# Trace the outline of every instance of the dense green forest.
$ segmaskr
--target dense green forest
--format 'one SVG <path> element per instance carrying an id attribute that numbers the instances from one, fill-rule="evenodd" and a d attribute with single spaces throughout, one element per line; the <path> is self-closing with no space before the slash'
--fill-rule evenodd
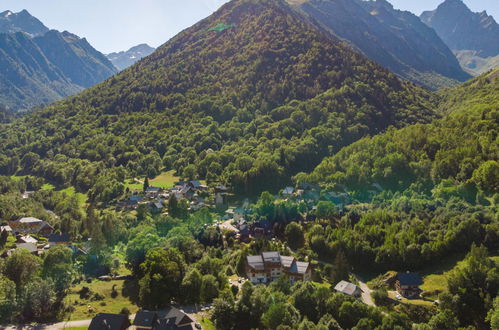
<path id="1" fill-rule="evenodd" d="M 282 0 L 234 0 L 208 18 L 178 35 L 149 57 L 103 83 L 79 95 L 15 119 L 0 108 L 0 225 L 25 217 L 37 217 L 70 237 L 71 247 L 47 247 L 47 236 L 32 234 L 38 241 L 33 254 L 15 244 L 18 237 L 0 232 L 0 322 L 50 322 L 68 319 L 75 312 L 89 319 L 101 310 L 131 314 L 128 308 L 158 310 L 172 305 L 213 304 L 209 316 L 217 329 L 388 329 L 448 330 L 497 328 L 499 321 L 498 207 L 499 199 L 499 69 L 457 87 L 434 94 L 402 80 L 352 50 L 294 12 Z M 446 282 L 432 294 L 439 302 L 420 305 L 388 299 L 388 285 L 374 278 L 373 307 L 333 290 L 341 279 L 360 284 L 356 275 L 384 276 L 385 272 L 422 271 L 451 257 L 461 261 L 446 274 Z M 121 210 L 114 203 L 133 194 L 124 184 L 129 178 L 146 178 L 133 193 L 144 198 L 149 179 L 168 169 L 174 178 L 205 179 L 208 185 L 200 190 L 210 206 L 194 210 L 186 198 L 147 197 L 133 209 Z M 312 263 L 312 281 L 292 284 L 284 275 L 269 285 L 254 285 L 244 281 L 247 256 L 273 250 Z M 245 241 L 223 226 L 228 213 L 211 205 L 214 186 L 218 182 L 229 184 L 236 200 L 230 207 L 240 207 L 253 236 Z M 296 187 L 294 194 L 275 193 L 287 184 Z M 113 291 L 110 298 L 94 287 L 96 283 Z M 100 281 L 95 278 L 117 274 L 124 277 Z M 116 309 L 118 296 L 127 307 Z"/>
<path id="2" fill-rule="evenodd" d="M 470 81 L 463 85 L 445 92 L 440 105 L 440 111 L 449 115 L 428 125 L 414 125 L 399 130 L 391 129 L 386 134 L 364 139 L 347 147 L 331 158 L 326 158 L 309 176 L 297 175 L 300 180 L 309 180 L 325 183 L 336 187 L 345 186 L 352 190 L 367 190 L 373 183 L 390 190 L 401 191 L 410 187 L 426 192 L 434 188 L 436 193 L 460 195 L 473 202 L 478 190 L 486 195 L 491 196 L 498 192 L 499 166 L 497 162 L 499 155 L 497 130 L 498 126 L 499 88 L 498 70 Z"/>
<path id="3" fill-rule="evenodd" d="M 48 107 L 2 128 L 0 135 L 0 172 L 4 174 L 29 173 L 41 176 L 59 185 L 72 185 L 83 191 L 90 189 L 96 181 L 114 182 L 123 176 L 142 175 L 155 176 L 162 168 L 175 169 L 179 175 L 217 180 L 232 184 L 241 193 L 253 193 L 268 189 L 276 189 L 289 180 L 290 175 L 313 169 L 322 159 L 363 136 L 380 133 L 391 125 L 398 127 L 417 122 L 427 122 L 436 116 L 433 110 L 430 93 L 409 83 L 404 82 L 305 21 L 282 1 L 245 1 L 232 1 L 216 13 L 175 37 L 151 56 L 103 83 L 75 97 Z M 212 28 L 222 23 L 229 27 L 219 31 Z"/>

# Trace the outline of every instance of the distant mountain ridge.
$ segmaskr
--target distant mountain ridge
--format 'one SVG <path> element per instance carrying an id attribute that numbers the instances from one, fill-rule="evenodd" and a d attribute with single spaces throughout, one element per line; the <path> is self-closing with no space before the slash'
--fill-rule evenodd
<path id="1" fill-rule="evenodd" d="M 462 70 L 455 56 L 435 32 L 420 21 L 418 17 L 409 12 L 397 10 L 388 2 L 384 0 L 371 1 L 351 0 L 287 0 L 292 4 L 332 33 L 348 42 L 368 57 L 389 69 L 393 72 L 404 78 L 425 86 L 435 89 L 467 80 L 471 77 Z"/>
<path id="2" fill-rule="evenodd" d="M 447 45 L 453 50 L 473 50 L 478 51 L 480 56 L 485 57 L 495 56 L 499 55 L 499 26 L 494 19 L 485 12 L 477 13 L 472 12 L 461 0 L 446 0 L 433 11 L 426 11 L 421 14 L 421 20 L 436 31 Z"/>
<path id="3" fill-rule="evenodd" d="M 460 0 L 447 0 L 440 4 L 436 10 L 423 12 L 420 17 L 423 22 L 434 29 L 442 39 L 456 54 L 462 66 L 470 72 L 476 74 L 480 74 L 487 71 L 496 66 L 499 61 L 499 26 L 492 16 L 488 15 L 485 11 L 478 13 L 473 12 Z"/>
<path id="4" fill-rule="evenodd" d="M 129 67 L 134 64 L 141 59 L 148 56 L 154 52 L 156 49 L 146 44 L 141 44 L 131 48 L 127 51 L 116 52 L 108 54 L 107 57 L 113 64 L 120 71 L 125 69 Z"/>
<path id="5" fill-rule="evenodd" d="M 86 40 L 66 31 L 62 32 L 48 29 L 37 19 L 24 10 L 19 13 L 13 13 L 9 11 L 0 14 L 0 82 L 0 103 L 13 111 L 26 110 L 75 94 L 104 80 L 117 72 L 116 68 L 112 64 L 104 55 L 93 48 Z"/>

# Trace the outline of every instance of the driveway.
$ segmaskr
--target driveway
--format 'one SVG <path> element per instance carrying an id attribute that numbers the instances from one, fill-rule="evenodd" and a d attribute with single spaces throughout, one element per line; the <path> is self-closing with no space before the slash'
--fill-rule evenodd
<path id="1" fill-rule="evenodd" d="M 371 294 L 372 290 L 368 287 L 366 283 L 365 283 L 356 275 L 354 275 L 356 278 L 359 284 L 359 286 L 363 292 L 361 298 L 363 302 L 367 305 L 372 306 L 376 306 L 371 296 Z"/>

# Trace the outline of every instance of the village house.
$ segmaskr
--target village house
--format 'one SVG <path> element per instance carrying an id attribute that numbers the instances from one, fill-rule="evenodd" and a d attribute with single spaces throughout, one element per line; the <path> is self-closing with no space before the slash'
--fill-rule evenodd
<path id="1" fill-rule="evenodd" d="M 48 238 L 49 246 L 51 247 L 57 245 L 62 245 L 67 246 L 71 244 L 71 240 L 69 234 L 65 233 L 59 233 L 55 234 L 51 234 Z"/>
<path id="2" fill-rule="evenodd" d="M 13 231 L 11 227 L 7 225 L 3 226 L 0 226 L 0 233 L 4 232 L 5 230 L 9 235 L 14 233 L 13 232 Z"/>
<path id="3" fill-rule="evenodd" d="M 172 329 L 193 330 L 197 328 L 194 322 L 187 314 L 180 310 L 174 307 L 170 307 L 166 312 L 166 315 L 159 318 L 159 325 L 153 328 L 156 330 L 174 330 Z"/>
<path id="4" fill-rule="evenodd" d="M 15 221 L 11 221 L 9 224 L 13 231 L 17 233 L 30 234 L 40 234 L 38 235 L 48 236 L 53 233 L 54 229 L 51 225 L 44 221 L 33 217 L 26 217 Z"/>
<path id="5" fill-rule="evenodd" d="M 334 287 L 335 291 L 357 298 L 358 298 L 362 295 L 363 291 L 356 285 L 352 283 L 345 281 L 342 280 Z"/>
<path id="6" fill-rule="evenodd" d="M 159 202 L 151 202 L 149 205 L 150 208 L 152 213 L 161 213 L 164 208 L 163 203 Z"/>
<path id="7" fill-rule="evenodd" d="M 37 244 L 38 242 L 39 241 L 29 235 L 25 235 L 25 236 L 19 234 L 17 235 L 16 236 L 16 243 L 32 243 Z"/>
<path id="8" fill-rule="evenodd" d="M 133 323 L 132 329 L 143 330 L 175 330 L 173 329 L 191 330 L 202 327 L 195 324 L 193 320 L 184 312 L 174 307 L 170 307 L 165 311 L 158 312 L 144 311 L 139 311 L 135 316 Z"/>
<path id="9" fill-rule="evenodd" d="M 290 186 L 286 187 L 285 187 L 282 192 L 282 196 L 286 198 L 288 198 L 293 197 L 295 190 L 293 187 L 288 187 Z"/>
<path id="10" fill-rule="evenodd" d="M 158 197 L 161 191 L 161 188 L 157 187 L 150 186 L 145 190 L 145 194 L 147 198 L 153 199 Z"/>
<path id="11" fill-rule="evenodd" d="M 98 313 L 92 320 L 87 330 L 123 330 L 127 329 L 130 325 L 130 323 L 127 315 L 122 314 L 118 314 Z"/>
<path id="12" fill-rule="evenodd" d="M 155 326 L 159 325 L 157 313 L 148 311 L 139 311 L 136 315 L 133 322 L 133 328 L 139 330 L 150 330 L 154 328 Z"/>
<path id="13" fill-rule="evenodd" d="M 246 271 L 247 278 L 254 284 L 265 283 L 269 283 L 277 279 L 282 275 L 286 275 L 290 280 L 293 283 L 297 281 L 310 281 L 312 271 L 310 263 L 298 261 L 293 257 L 287 256 L 282 256 L 277 252 L 274 251 L 270 252 L 264 252 L 260 255 L 252 256 L 247 256 Z"/>
<path id="14" fill-rule="evenodd" d="M 419 287 L 423 282 L 420 274 L 407 272 L 408 273 L 398 273 L 396 279 L 395 286 L 398 293 L 404 297 L 409 298 L 413 298 L 418 296 L 422 291 Z"/>

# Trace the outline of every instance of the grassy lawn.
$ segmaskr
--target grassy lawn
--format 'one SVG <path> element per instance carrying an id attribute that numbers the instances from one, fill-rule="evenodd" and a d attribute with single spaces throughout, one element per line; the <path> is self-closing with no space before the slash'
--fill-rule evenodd
<path id="1" fill-rule="evenodd" d="M 425 300 L 421 299 L 409 299 L 403 298 L 400 300 L 396 300 L 397 292 L 393 291 L 389 291 L 388 294 L 389 298 L 393 299 L 393 300 L 401 302 L 401 303 L 415 305 L 427 307 L 433 307 L 435 306 L 432 301 Z"/>
<path id="2" fill-rule="evenodd" d="M 85 320 L 93 318 L 98 313 L 118 313 L 125 307 L 129 309 L 132 314 L 136 313 L 139 308 L 130 299 L 128 291 L 133 291 L 134 290 L 129 288 L 129 284 L 122 280 L 118 281 L 103 281 L 93 280 L 91 283 L 83 282 L 72 288 L 66 299 L 67 303 L 73 306 L 75 310 L 71 315 L 71 320 Z M 90 291 L 89 297 L 85 298 L 80 297 L 79 291 L 84 287 L 88 287 Z M 115 286 L 116 295 L 113 299 L 112 292 L 113 286 Z M 102 299 L 94 297 L 96 294 L 100 295 Z"/>
<path id="3" fill-rule="evenodd" d="M 206 318 L 202 318 L 199 323 L 201 324 L 203 330 L 214 330 L 216 329 L 212 321 L 209 319 L 205 317 Z"/>
<path id="4" fill-rule="evenodd" d="M 424 297 L 434 300 L 438 299 L 438 295 L 443 292 L 447 291 L 447 277 L 450 271 L 459 266 L 463 264 L 464 261 L 462 256 L 457 255 L 446 259 L 441 263 L 425 270 L 422 274 L 423 274 L 423 285 L 420 287 L 427 293 Z M 493 256 L 490 258 L 499 264 L 499 256 Z"/>
<path id="5" fill-rule="evenodd" d="M 180 180 L 181 177 L 175 176 L 175 170 L 164 172 L 155 178 L 148 181 L 150 185 L 166 189 L 171 188 L 175 185 L 174 184 Z M 135 191 L 143 189 L 143 184 L 130 179 L 125 183 L 125 187 L 127 187 L 131 190 L 135 190 Z M 143 181 L 143 178 L 139 178 L 140 181 Z"/>

